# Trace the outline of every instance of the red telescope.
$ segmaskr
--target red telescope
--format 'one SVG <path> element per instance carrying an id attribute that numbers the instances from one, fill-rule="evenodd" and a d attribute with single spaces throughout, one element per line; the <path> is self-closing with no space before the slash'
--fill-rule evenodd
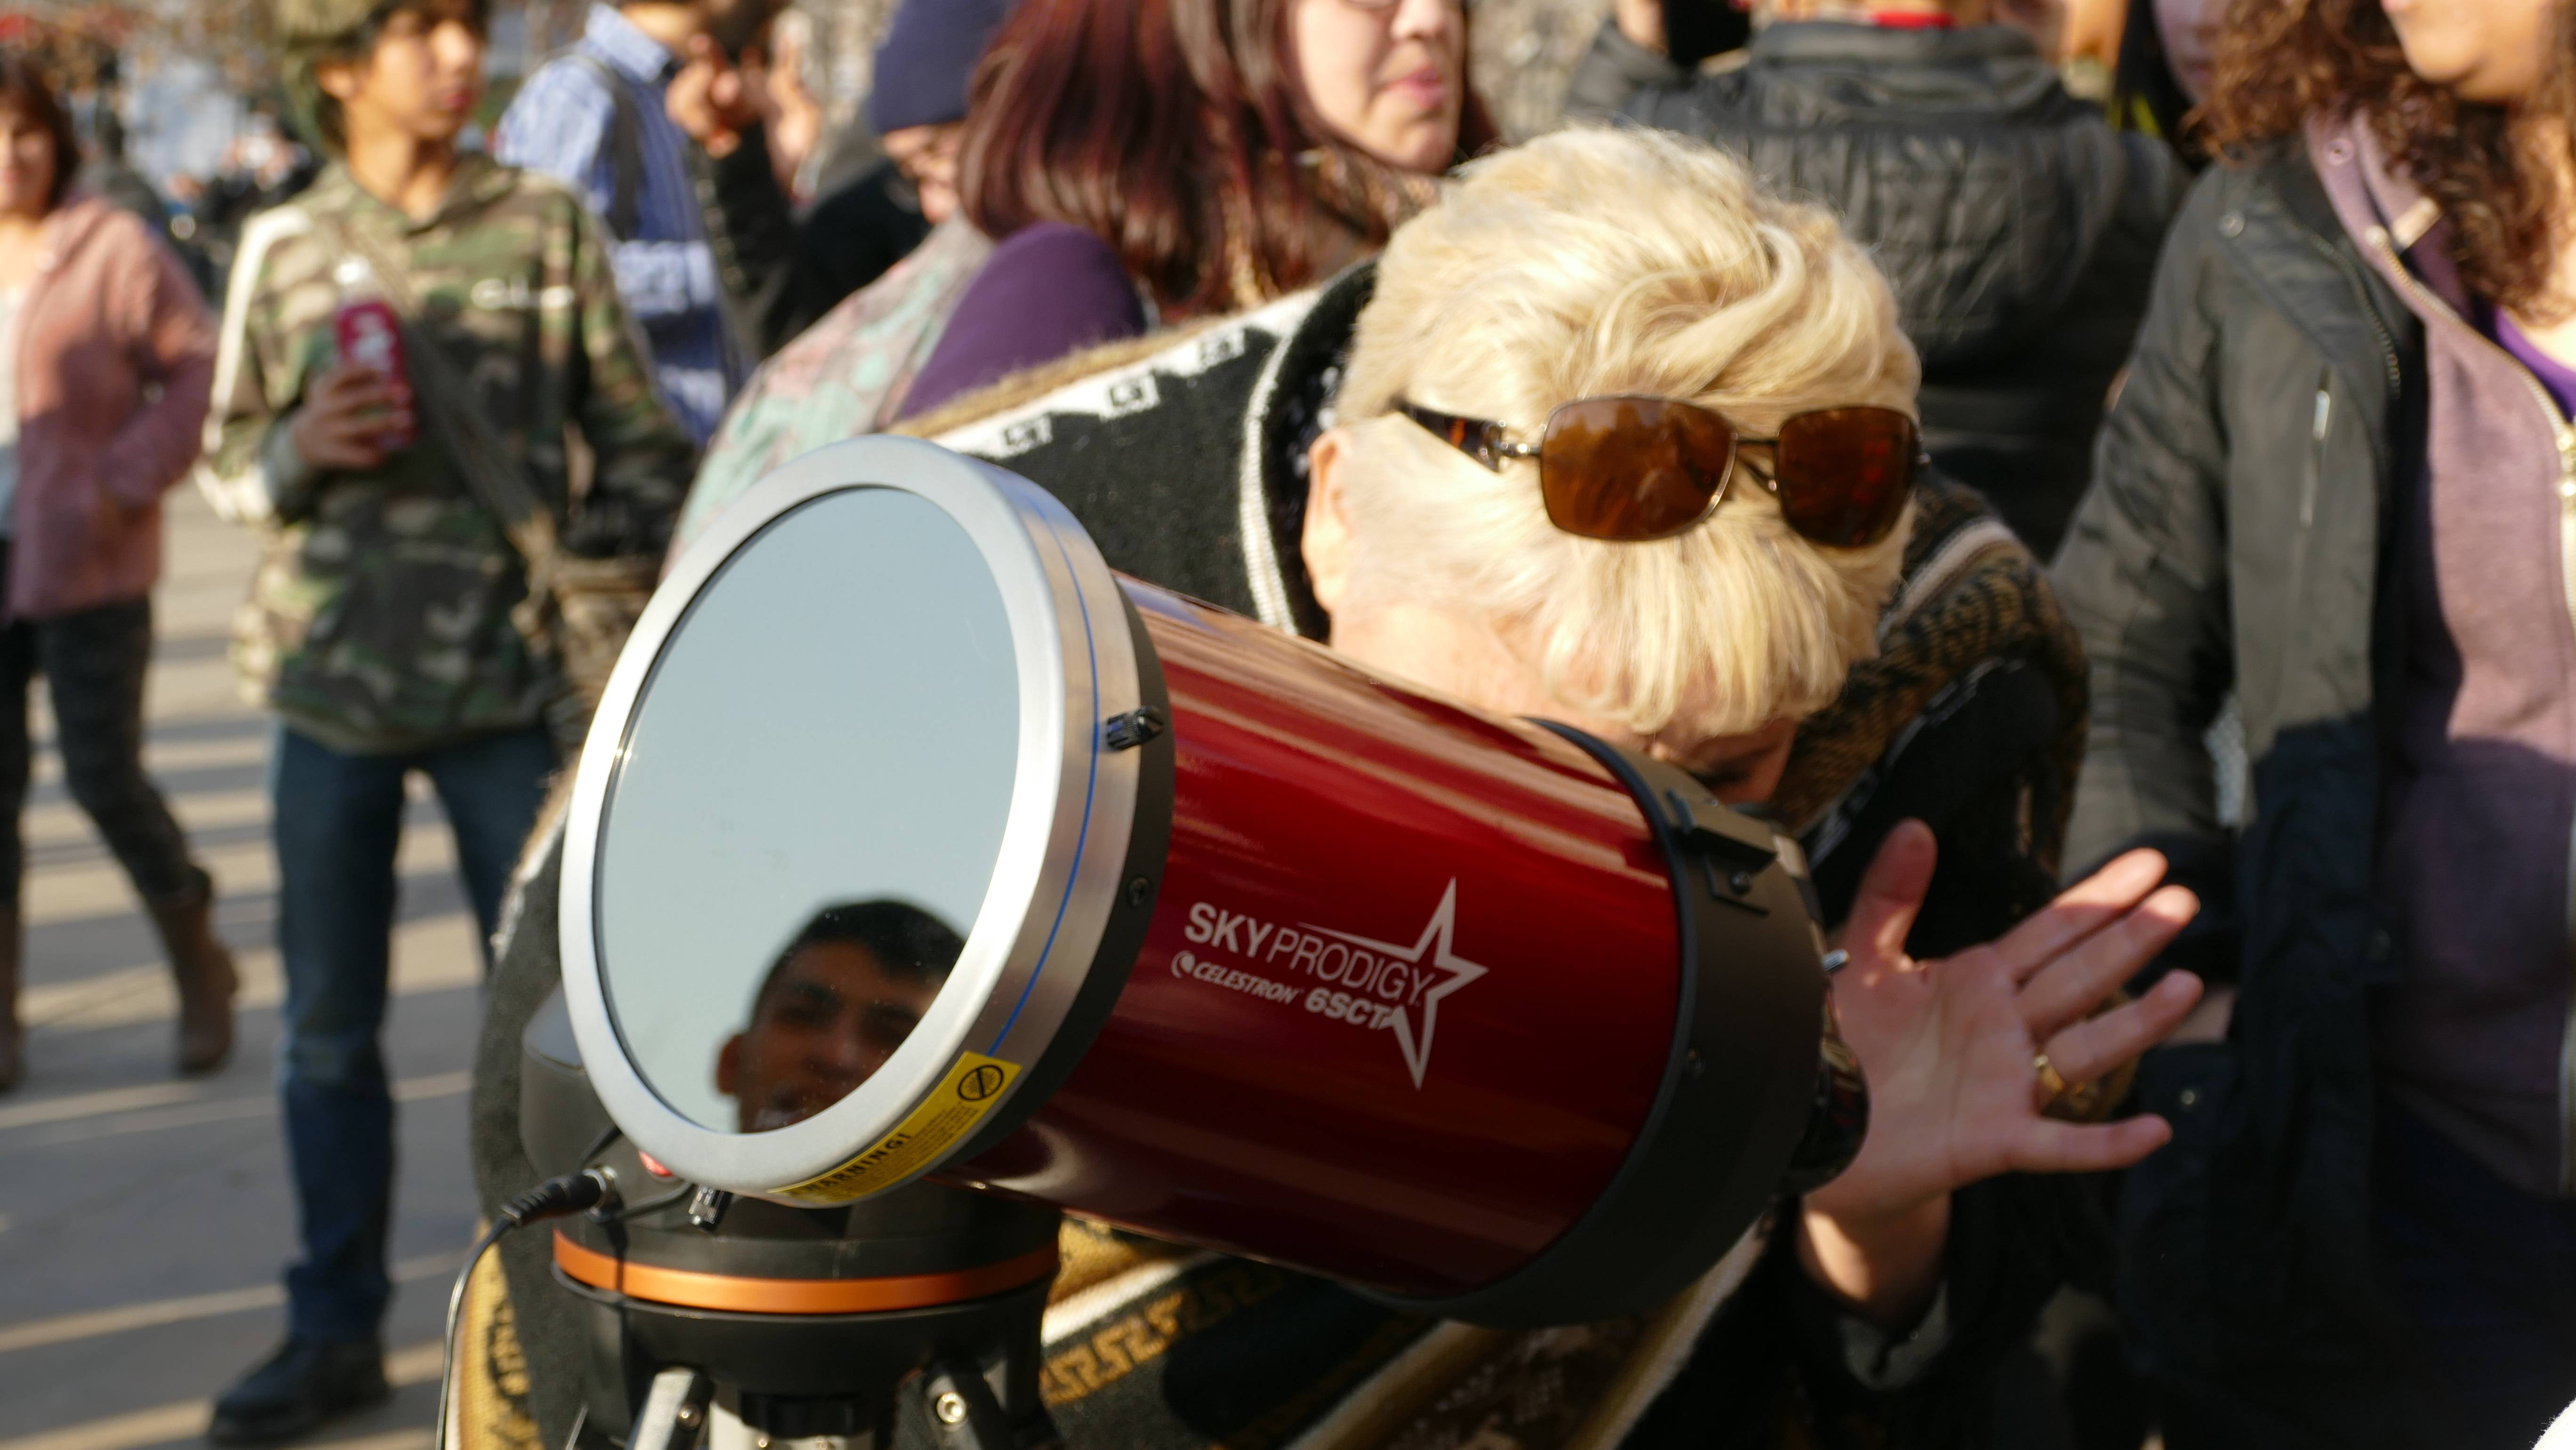
<path id="1" fill-rule="evenodd" d="M 1325 649 L 1111 572 L 1071 514 L 1034 484 L 928 444 L 880 437 L 825 448 L 761 482 L 685 555 L 646 613 L 612 681 L 580 765 L 564 854 L 565 999 L 594 1091 L 633 1144 L 689 1180 L 791 1204 L 847 1203 L 928 1175 L 1323 1274 L 1430 1313 L 1502 1325 L 1588 1320 L 1645 1306 L 1704 1272 L 1778 1193 L 1828 1177 L 1858 1144 L 1859 1080 L 1826 1027 L 1821 949 L 1795 845 L 1675 770 L 1566 728 L 1503 718 L 1373 675 Z"/>

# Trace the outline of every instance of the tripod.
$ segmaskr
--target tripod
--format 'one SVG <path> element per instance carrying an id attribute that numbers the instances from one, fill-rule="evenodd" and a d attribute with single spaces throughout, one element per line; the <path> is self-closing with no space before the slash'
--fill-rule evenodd
<path id="1" fill-rule="evenodd" d="M 566 1173 L 602 1168 L 619 1186 L 618 1202 L 553 1223 L 553 1276 L 583 1304 L 585 1409 L 566 1450 L 1046 1450 L 1061 1442 L 1038 1393 L 1042 1319 L 1057 1266 L 1057 1209 L 924 1181 L 834 1209 L 793 1208 L 683 1184 L 621 1141 L 589 1089 L 559 996 L 538 1012 L 522 1040 L 522 1135 L 539 1167 Z"/>

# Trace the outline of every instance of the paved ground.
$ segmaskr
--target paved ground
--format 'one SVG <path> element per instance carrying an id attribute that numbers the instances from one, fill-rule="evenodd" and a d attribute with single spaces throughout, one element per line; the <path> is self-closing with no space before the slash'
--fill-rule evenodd
<path id="1" fill-rule="evenodd" d="M 278 1274 L 292 1252 L 293 1217 L 271 1076 L 280 990 L 272 939 L 274 869 L 267 836 L 265 719 L 240 704 L 223 650 L 228 620 L 248 577 L 254 545 L 183 489 L 174 499 L 153 679 L 149 763 L 221 887 L 220 928 L 244 966 L 240 1042 L 231 1065 L 213 1078 L 179 1082 L 170 1073 L 173 997 L 149 929 L 126 882 L 45 761 L 28 814 L 28 982 L 21 1006 L 33 1028 L 29 1081 L 0 1100 L 0 1450 L 125 1450 L 200 1442 L 206 1401 L 283 1334 Z M 437 806 L 416 795 L 401 862 L 403 892 L 387 1050 L 400 1101 L 400 1178 L 392 1249 L 400 1282 L 387 1338 L 399 1391 L 390 1405 L 314 1437 L 335 1450 L 419 1450 L 429 1444 L 444 1288 L 473 1221 L 464 1124 L 479 961 Z"/>

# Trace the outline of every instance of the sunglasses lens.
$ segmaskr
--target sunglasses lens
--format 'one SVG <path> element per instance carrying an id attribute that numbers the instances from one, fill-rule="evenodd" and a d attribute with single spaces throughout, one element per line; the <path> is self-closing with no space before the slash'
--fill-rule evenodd
<path id="1" fill-rule="evenodd" d="M 1850 407 L 1799 414 L 1781 424 L 1777 449 L 1778 493 L 1784 520 L 1802 536 L 1829 547 L 1861 548 L 1884 538 L 1900 519 L 1909 494 L 1918 448 L 1916 423 L 1904 413 L 1878 407 Z"/>
<path id="2" fill-rule="evenodd" d="M 1706 513 L 1725 480 L 1734 440 L 1726 421 L 1704 409 L 1652 398 L 1606 397 L 1571 402 L 1552 412 L 1541 446 L 1541 491 L 1550 522 L 1569 533 L 1604 540 L 1635 541 L 1665 536 L 1689 527 Z"/>

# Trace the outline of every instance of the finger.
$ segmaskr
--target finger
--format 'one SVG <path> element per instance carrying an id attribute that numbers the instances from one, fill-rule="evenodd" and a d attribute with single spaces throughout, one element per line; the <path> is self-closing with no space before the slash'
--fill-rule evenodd
<path id="1" fill-rule="evenodd" d="M 335 389 L 324 401 L 324 411 L 335 414 L 359 411 L 367 408 L 399 405 L 407 399 L 408 390 L 384 375 L 370 373 L 359 379 Z"/>
<path id="2" fill-rule="evenodd" d="M 2020 1146 L 2011 1159 L 2015 1171 L 2076 1173 L 2109 1171 L 2131 1166 L 2166 1144 L 2172 1137 L 2170 1125 L 2161 1117 L 2149 1114 L 2103 1124 L 2074 1124 L 2046 1118 L 2033 1119 Z"/>
<path id="3" fill-rule="evenodd" d="M 318 446 L 308 460 L 315 468 L 328 471 L 363 472 L 373 469 L 381 460 L 376 453 L 353 442 L 340 442 Z"/>
<path id="4" fill-rule="evenodd" d="M 379 375 L 369 373 L 339 383 L 323 391 L 312 400 L 313 411 L 324 418 L 336 418 L 349 415 L 390 396 L 392 391 L 389 384 Z"/>
<path id="5" fill-rule="evenodd" d="M 2166 858 L 2152 850 L 2127 852 L 2059 896 L 1995 943 L 1995 949 L 2016 981 L 2026 978 L 2082 940 L 2116 920 L 2143 900 L 2163 880 Z"/>
<path id="6" fill-rule="evenodd" d="M 353 420 L 326 416 L 311 419 L 299 433 L 299 441 L 309 454 L 327 450 L 335 451 L 343 449 L 361 434 Z"/>
<path id="7" fill-rule="evenodd" d="M 316 451 L 344 461 L 371 453 L 375 446 L 375 431 L 371 428 L 353 427 L 324 430 L 313 440 Z"/>
<path id="8" fill-rule="evenodd" d="M 381 438 L 386 426 L 381 420 L 353 421 L 317 429 L 310 441 L 316 454 L 329 454 L 340 467 L 371 467 L 381 459 Z"/>
<path id="9" fill-rule="evenodd" d="M 2070 1083 L 2092 1082 L 2105 1077 L 2166 1038 L 2186 1019 L 2202 995 L 2202 981 L 2187 971 L 2170 972 L 2143 996 L 2097 1017 L 2088 1018 L 2045 1039 L 2044 1050 L 2052 1065 Z"/>
<path id="10" fill-rule="evenodd" d="M 342 394 L 333 400 L 329 413 L 335 419 L 362 419 L 405 408 L 408 401 L 403 392 L 389 385 L 379 384 Z"/>
<path id="11" fill-rule="evenodd" d="M 1840 944 L 1851 953 L 1855 964 L 1909 968 L 1903 947 L 1929 888 L 1937 858 L 1937 845 L 1930 829 L 1918 820 L 1904 820 L 1891 830 L 1866 870 L 1840 934 Z"/>
<path id="12" fill-rule="evenodd" d="M 2198 899 L 2184 887 L 2166 887 L 2155 892 L 2136 908 L 2117 917 L 2110 927 L 2080 942 L 2030 976 L 2016 1003 L 2034 1039 L 2043 1039 L 2089 1014 L 2162 952 L 2198 912 Z"/>

